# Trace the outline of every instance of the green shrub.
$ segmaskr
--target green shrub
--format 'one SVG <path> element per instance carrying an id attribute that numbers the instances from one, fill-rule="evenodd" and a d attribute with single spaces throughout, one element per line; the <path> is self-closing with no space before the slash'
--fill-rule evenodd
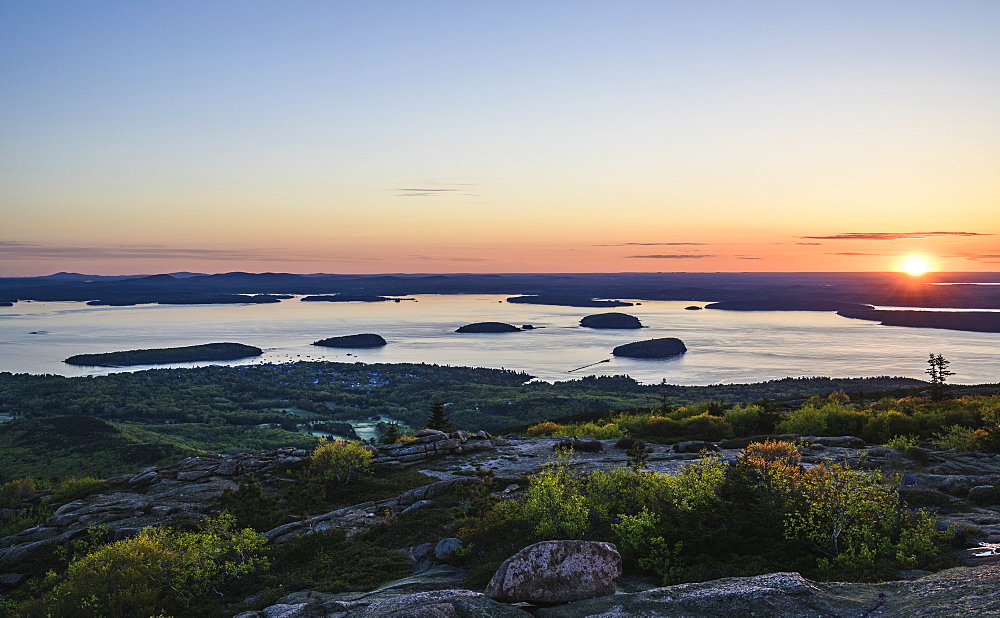
<path id="1" fill-rule="evenodd" d="M 240 480 L 237 490 L 227 488 L 218 499 L 219 506 L 224 510 L 230 513 L 235 517 L 237 526 L 252 528 L 259 532 L 265 532 L 281 524 L 286 515 L 278 500 L 265 494 L 262 486 L 255 476 L 251 475 Z"/>
<path id="2" fill-rule="evenodd" d="M 778 423 L 776 427 L 776 432 L 811 436 L 826 435 L 827 427 L 826 415 L 818 408 L 807 405 L 797 410 L 792 411 L 785 420 Z"/>
<path id="3" fill-rule="evenodd" d="M 899 435 L 889 439 L 886 443 L 885 446 L 892 449 L 900 451 L 905 451 L 916 446 L 919 438 L 915 435 L 909 434 L 911 435 Z"/>
<path id="4" fill-rule="evenodd" d="M 704 413 L 698 415 L 686 418 L 681 421 L 681 427 L 683 434 L 694 439 L 710 441 L 716 441 L 733 437 L 733 428 L 724 418 Z"/>
<path id="5" fill-rule="evenodd" d="M 944 430 L 934 435 L 935 443 L 938 448 L 945 450 L 954 449 L 960 452 L 970 452 L 978 449 L 979 442 L 983 441 L 987 436 L 987 431 L 979 429 L 972 429 L 958 425 L 952 425 L 944 428 Z"/>
<path id="6" fill-rule="evenodd" d="M 544 539 L 576 539 L 582 537 L 588 526 L 588 512 L 585 499 L 581 491 L 581 484 L 569 466 L 571 460 L 565 456 L 558 456 L 555 460 L 545 465 L 542 471 L 530 479 L 528 493 L 524 500 L 522 515 L 529 521 L 534 523 L 534 531 L 537 536 Z"/>
<path id="7" fill-rule="evenodd" d="M 870 419 L 863 428 L 862 435 L 869 443 L 884 444 L 894 437 L 900 435 L 915 434 L 919 429 L 919 424 L 914 418 L 894 410 L 890 410 L 879 413 Z"/>
<path id="8" fill-rule="evenodd" d="M 330 593 L 370 590 L 386 582 L 406 576 L 412 569 L 401 553 L 380 547 L 370 542 L 361 540 L 347 541 L 345 532 L 335 528 L 329 530 L 301 536 L 281 545 L 276 549 L 275 572 L 269 579 L 273 580 L 273 585 L 292 590 L 305 588 Z"/>
<path id="9" fill-rule="evenodd" d="M 531 426 L 525 431 L 525 435 L 529 437 L 547 436 L 551 436 L 557 431 L 563 429 L 562 425 L 549 421 L 545 421 Z"/>
<path id="10" fill-rule="evenodd" d="M 592 422 L 569 424 L 554 431 L 551 435 L 567 437 L 588 437 L 598 439 L 616 439 L 626 437 L 626 432 L 613 422 L 608 422 L 602 425 Z"/>
<path id="11" fill-rule="evenodd" d="M 23 501 L 40 489 L 40 487 L 34 479 L 28 478 L 22 478 L 7 482 L 0 486 L 0 507 L 6 507 L 13 506 Z"/>
<path id="12" fill-rule="evenodd" d="M 826 422 L 826 435 L 832 435 L 836 436 L 847 435 L 859 436 L 864 425 L 869 418 L 868 415 L 849 405 L 842 405 L 836 402 L 832 402 L 820 408 Z"/>
<path id="13" fill-rule="evenodd" d="M 234 530 L 232 516 L 224 514 L 207 521 L 203 531 L 186 532 L 162 527 L 145 529 L 137 536 L 109 544 L 71 562 L 63 576 L 50 574 L 43 585 L 48 588 L 39 599 L 26 602 L 19 610 L 23 616 L 147 616 L 188 611 L 203 597 L 222 583 L 267 567 L 267 561 L 257 555 L 264 543 L 264 539 L 250 529 Z"/>
<path id="14" fill-rule="evenodd" d="M 310 472 L 315 476 L 325 481 L 339 486 L 346 485 L 357 476 L 369 473 L 371 469 L 372 451 L 357 443 L 339 439 L 332 441 L 321 439 L 319 444 L 312 453 L 310 461 Z"/>
<path id="15" fill-rule="evenodd" d="M 742 437 L 755 435 L 764 431 L 763 410 L 757 405 L 749 405 L 742 407 L 738 404 L 730 409 L 725 411 L 723 417 L 733 428 L 734 435 Z"/>

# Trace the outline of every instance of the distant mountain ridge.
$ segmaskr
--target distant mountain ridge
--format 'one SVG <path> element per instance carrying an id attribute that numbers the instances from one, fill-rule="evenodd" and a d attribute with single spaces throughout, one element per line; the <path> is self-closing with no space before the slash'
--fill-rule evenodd
<path id="1" fill-rule="evenodd" d="M 34 300 L 45 301 L 99 301 L 103 304 L 128 304 L 166 302 L 239 302 L 230 296 L 259 294 L 391 296 L 422 294 L 485 294 L 645 300 L 670 300 L 739 303 L 783 303 L 793 306 L 804 303 L 819 307 L 837 307 L 837 303 L 891 307 L 1000 309 L 1000 285 L 931 285 L 937 283 L 1000 282 L 1000 273 L 936 273 L 917 280 L 901 273 L 620 273 L 596 274 L 400 274 L 361 275 L 228 272 L 215 274 L 178 273 L 119 277 L 95 277 L 73 273 L 58 273 L 44 277 L 0 278 L 0 301 Z"/>

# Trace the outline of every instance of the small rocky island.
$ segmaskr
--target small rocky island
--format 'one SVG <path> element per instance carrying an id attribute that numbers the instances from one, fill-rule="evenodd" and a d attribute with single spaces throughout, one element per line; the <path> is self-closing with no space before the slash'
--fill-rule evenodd
<path id="1" fill-rule="evenodd" d="M 580 320 L 580 326 L 585 327 L 599 329 L 639 329 L 643 327 L 639 319 L 631 315 L 618 312 L 609 312 L 607 313 L 589 315 Z"/>
<path id="2" fill-rule="evenodd" d="M 545 305 L 577 307 L 616 307 L 633 306 L 633 303 L 616 300 L 596 300 L 591 297 L 559 295 L 521 295 L 523 296 L 511 297 L 506 299 L 508 303 L 532 304 Z"/>
<path id="3" fill-rule="evenodd" d="M 93 354 L 74 355 L 63 361 L 68 364 L 82 366 L 100 366 L 109 367 L 190 362 L 233 360 L 258 356 L 262 355 L 263 351 L 257 347 L 236 343 L 211 343 L 199 345 L 168 348 L 146 349 Z"/>
<path id="4" fill-rule="evenodd" d="M 653 339 L 629 343 L 615 347 L 612 352 L 614 356 L 645 359 L 652 359 L 667 358 L 684 354 L 687 350 L 685 344 L 679 339 L 670 337 Z"/>
<path id="5" fill-rule="evenodd" d="M 331 337 L 314 342 L 312 345 L 319 346 L 337 348 L 375 348 L 387 345 L 386 340 L 378 334 L 368 333 L 357 334 Z"/>
<path id="6" fill-rule="evenodd" d="M 518 332 L 522 330 L 516 326 L 510 324 L 499 322 L 481 322 L 464 325 L 454 332 L 461 333 L 497 333 Z"/>

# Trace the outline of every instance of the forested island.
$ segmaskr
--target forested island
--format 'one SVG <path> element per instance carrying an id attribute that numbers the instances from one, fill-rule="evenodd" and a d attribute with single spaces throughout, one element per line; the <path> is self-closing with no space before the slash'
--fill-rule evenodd
<path id="1" fill-rule="evenodd" d="M 615 347 L 612 352 L 613 356 L 644 359 L 657 359 L 668 358 L 684 354 L 687 350 L 686 345 L 678 338 L 657 338 L 622 345 Z"/>
<path id="2" fill-rule="evenodd" d="M 361 334 L 356 334 L 332 337 L 317 341 L 312 344 L 317 346 L 337 348 L 372 348 L 381 347 L 387 345 L 386 340 L 378 334 L 370 333 L 363 333 Z"/>
<path id="3" fill-rule="evenodd" d="M 599 329 L 638 329 L 643 328 L 641 321 L 637 318 L 631 315 L 617 312 L 610 312 L 608 313 L 597 314 L 586 316 L 580 320 L 580 326 L 585 327 Z"/>
<path id="4" fill-rule="evenodd" d="M 66 364 L 85 366 L 103 366 L 108 367 L 189 362 L 233 360 L 263 355 L 261 348 L 238 343 L 212 343 L 198 345 L 167 348 L 144 349 L 104 353 L 75 355 L 65 359 Z"/>
<path id="5" fill-rule="evenodd" d="M 507 323 L 497 322 L 480 322 L 478 323 L 473 323 L 461 326 L 454 332 L 461 333 L 505 333 L 522 331 L 522 329 L 516 326 Z"/>

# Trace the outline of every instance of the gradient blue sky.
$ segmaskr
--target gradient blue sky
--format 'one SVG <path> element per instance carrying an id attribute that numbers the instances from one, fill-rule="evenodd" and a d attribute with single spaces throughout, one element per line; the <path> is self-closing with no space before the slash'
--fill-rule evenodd
<path id="1" fill-rule="evenodd" d="M 1000 270 L 1000 1 L 908 1 L 468 2 L 49 1 L 5 0 L 0 9 L 0 276 L 45 274 L 59 270 L 109 274 L 176 271 L 425 272 L 890 270 L 906 254 L 923 253 L 941 270 Z"/>

